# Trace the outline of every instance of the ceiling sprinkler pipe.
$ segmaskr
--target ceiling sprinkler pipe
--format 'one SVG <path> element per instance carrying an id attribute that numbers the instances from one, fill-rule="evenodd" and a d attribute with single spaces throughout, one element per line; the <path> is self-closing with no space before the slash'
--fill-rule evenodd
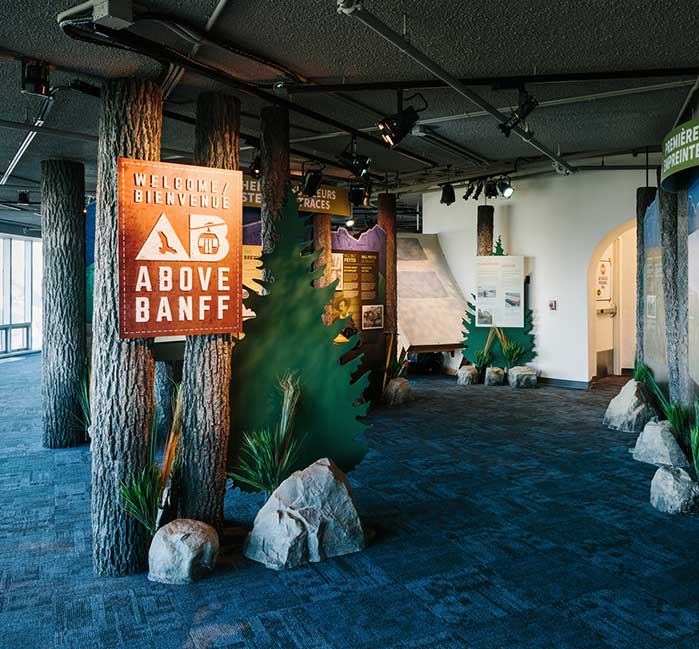
<path id="1" fill-rule="evenodd" d="M 360 0 L 337 0 L 338 13 L 348 15 L 355 18 L 374 31 L 380 36 L 435 76 L 443 81 L 458 93 L 485 111 L 497 120 L 501 124 L 508 123 L 508 117 L 484 99 L 472 91 L 459 80 L 438 64 L 412 45 L 401 36 L 364 8 Z M 562 158 L 534 137 L 532 133 L 525 130 L 518 126 L 514 126 L 511 130 L 536 149 L 570 173 L 574 172 L 575 168 L 571 166 Z"/>

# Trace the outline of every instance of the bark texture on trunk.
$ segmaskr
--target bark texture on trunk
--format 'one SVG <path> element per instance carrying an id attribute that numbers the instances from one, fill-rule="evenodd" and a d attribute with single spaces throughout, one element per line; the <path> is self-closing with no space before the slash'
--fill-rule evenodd
<path id="1" fill-rule="evenodd" d="M 176 383 L 174 361 L 156 361 L 154 372 L 154 396 L 155 412 L 157 419 L 157 424 L 158 436 L 160 440 L 166 439 L 172 427 L 173 413 L 173 402 L 174 390 Z"/>
<path id="2" fill-rule="evenodd" d="M 58 448 L 74 446 L 85 442 L 85 432 L 78 423 L 80 407 L 77 395 L 86 370 L 85 306 L 86 302 L 85 269 L 84 168 L 82 163 L 63 160 L 44 160 L 41 164 L 41 206 L 43 261 L 42 297 L 45 307 L 43 311 L 42 370 L 43 447 Z"/>
<path id="3" fill-rule="evenodd" d="M 636 309 L 636 359 L 637 363 L 643 362 L 644 330 L 645 304 L 644 269 L 645 263 L 644 234 L 644 219 L 646 211 L 655 198 L 657 188 L 651 187 L 642 187 L 637 189 L 636 219 L 637 235 L 636 274 L 637 286 Z"/>
<path id="4" fill-rule="evenodd" d="M 378 225 L 386 232 L 386 270 L 385 289 L 386 295 L 385 302 L 384 331 L 388 334 L 397 335 L 397 277 L 396 222 L 396 194 L 382 193 L 378 197 Z M 397 351 L 394 343 L 394 352 Z"/>
<path id="5" fill-rule="evenodd" d="M 313 217 L 313 231 L 314 235 L 313 246 L 314 252 L 321 252 L 314 266 L 317 269 L 324 265 L 324 271 L 322 276 L 315 280 L 315 286 L 319 288 L 325 287 L 331 282 L 332 272 L 332 237 L 331 216 L 328 214 L 315 213 Z"/>
<path id="6" fill-rule="evenodd" d="M 260 154 L 261 166 L 261 190 L 262 196 L 261 225 L 262 247 L 263 253 L 268 253 L 273 250 L 276 237 L 274 223 L 279 220 L 281 209 L 284 203 L 289 175 L 289 121 L 288 110 L 279 106 L 269 106 L 262 109 L 261 114 Z M 268 279 L 268 274 L 264 270 L 264 279 Z"/>
<path id="7" fill-rule="evenodd" d="M 99 132 L 92 368 L 92 521 L 94 570 L 99 575 L 126 575 L 141 571 L 146 566 L 147 534 L 141 525 L 126 515 L 121 503 L 120 484 L 142 469 L 145 462 L 153 413 L 154 363 L 152 353 L 152 339 L 120 340 L 118 324 L 118 243 L 117 160 L 119 156 L 148 160 L 159 160 L 162 123 L 162 91 L 155 83 L 137 79 L 116 79 L 105 82 L 102 93 L 102 105 Z"/>
<path id="8" fill-rule="evenodd" d="M 188 336 L 185 345 L 182 390 L 182 442 L 179 480 L 180 516 L 199 520 L 220 528 L 223 522 L 223 509 L 226 481 L 226 468 L 230 427 L 230 410 L 229 395 L 231 375 L 231 356 L 232 344 L 230 335 L 210 335 Z M 240 104 L 236 97 L 205 92 L 198 99 L 194 160 L 197 165 L 233 170 L 239 168 Z"/>
<path id="9" fill-rule="evenodd" d="M 493 249 L 494 210 L 494 207 L 490 205 L 479 205 L 477 211 L 477 256 L 487 256 L 492 255 Z"/>

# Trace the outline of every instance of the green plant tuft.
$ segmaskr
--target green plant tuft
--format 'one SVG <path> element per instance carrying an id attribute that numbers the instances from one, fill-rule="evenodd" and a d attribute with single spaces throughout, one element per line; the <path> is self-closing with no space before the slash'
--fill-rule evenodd
<path id="1" fill-rule="evenodd" d="M 484 369 L 489 366 L 489 365 L 492 360 L 492 353 L 488 351 L 484 350 L 477 350 L 475 353 L 475 360 L 474 364 L 479 371 Z"/>
<path id="2" fill-rule="evenodd" d="M 303 440 L 295 436 L 294 427 L 294 418 L 300 394 L 300 382 L 296 375 L 290 373 L 279 379 L 279 386 L 283 396 L 278 424 L 273 432 L 265 429 L 244 435 L 237 466 L 229 475 L 235 483 L 270 494 L 292 473 L 299 456 L 299 451 Z"/>
<path id="3" fill-rule="evenodd" d="M 502 352 L 507 364 L 508 369 L 509 368 L 515 367 L 525 355 L 526 351 L 520 343 L 516 341 L 505 340 L 502 346 Z"/>

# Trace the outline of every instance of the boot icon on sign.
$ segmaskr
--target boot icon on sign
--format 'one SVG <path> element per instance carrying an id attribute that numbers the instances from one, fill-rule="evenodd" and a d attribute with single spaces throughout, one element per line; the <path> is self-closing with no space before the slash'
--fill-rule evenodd
<path id="1" fill-rule="evenodd" d="M 215 224 L 212 222 L 205 223 L 207 224 L 191 228 L 194 230 L 198 230 L 205 229 L 205 231 L 199 235 L 197 242 L 197 246 L 200 254 L 205 255 L 215 255 L 219 248 L 219 239 L 217 235 L 211 232 L 211 227 Z"/>

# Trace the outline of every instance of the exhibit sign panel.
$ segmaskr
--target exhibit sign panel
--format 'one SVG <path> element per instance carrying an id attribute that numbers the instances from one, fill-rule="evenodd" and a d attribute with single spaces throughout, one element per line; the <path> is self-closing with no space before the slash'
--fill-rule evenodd
<path id="1" fill-rule="evenodd" d="M 612 302 L 612 263 L 610 259 L 601 259 L 598 264 L 595 286 L 595 297 L 596 301 Z"/>
<path id="2" fill-rule="evenodd" d="M 692 120 L 680 125 L 674 129 L 664 138 L 662 148 L 661 186 L 664 191 L 674 191 L 674 181 L 673 176 L 677 173 L 699 165 L 699 120 Z"/>
<path id="3" fill-rule="evenodd" d="M 373 251 L 333 250 L 333 279 L 339 279 L 338 286 L 342 286 L 341 290 L 337 290 L 332 307 L 333 319 L 348 318 L 345 337 L 357 330 L 384 329 L 384 312 L 383 297 L 379 293 L 378 253 Z"/>
<path id="4" fill-rule="evenodd" d="M 242 327 L 242 172 L 119 158 L 118 171 L 120 337 L 127 338 L 224 333 L 241 333 Z"/>
<path id="5" fill-rule="evenodd" d="M 347 217 L 351 216 L 351 207 L 347 188 L 330 185 L 321 185 L 315 195 L 311 197 L 298 194 L 300 183 L 299 178 L 293 178 L 291 182 L 293 191 L 297 194 L 299 212 L 321 213 Z M 243 207 L 262 208 L 262 196 L 261 181 L 246 175 L 243 181 Z"/>
<path id="6" fill-rule="evenodd" d="M 524 256 L 478 256 L 477 260 L 476 269 L 477 291 L 476 296 L 476 327 L 524 327 L 524 306 L 523 299 L 524 277 Z"/>

